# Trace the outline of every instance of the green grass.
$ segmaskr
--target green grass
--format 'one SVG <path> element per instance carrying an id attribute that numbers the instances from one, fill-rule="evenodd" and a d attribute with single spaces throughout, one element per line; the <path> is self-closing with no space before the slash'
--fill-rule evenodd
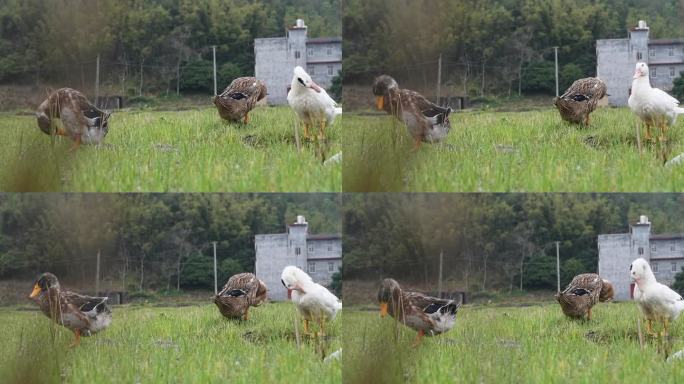
<path id="1" fill-rule="evenodd" d="M 411 153 L 412 141 L 404 125 L 387 115 L 368 116 L 346 113 L 342 124 L 345 157 L 343 174 L 344 192 L 375 191 L 459 192 L 583 192 L 684 191 L 684 165 L 667 167 L 658 158 L 659 147 L 652 143 L 643 143 L 644 151 L 641 155 L 637 147 L 635 130 L 636 118 L 627 108 L 602 108 L 593 113 L 591 127 L 584 128 L 563 122 L 555 109 L 518 112 L 494 112 L 482 111 L 455 113 L 451 117 L 452 129 L 445 143 L 431 145 L 425 144 L 417 151 Z M 669 159 L 684 152 L 684 136 L 682 118 L 669 132 Z"/>
<path id="2" fill-rule="evenodd" d="M 223 123 L 214 108 L 180 111 L 127 111 L 115 112 L 110 121 L 110 130 L 103 147 L 82 146 L 80 150 L 70 153 L 71 140 L 64 138 L 51 138 L 39 131 L 33 115 L 0 115 L 0 129 L 3 135 L 0 145 L 0 161 L 7 165 L 0 174 L 0 189 L 6 191 L 36 190 L 41 191 L 116 192 L 318 192 L 341 191 L 341 163 L 321 165 L 322 151 L 327 158 L 340 151 L 338 121 L 327 129 L 328 141 L 324 144 L 302 142 L 302 153 L 297 151 L 294 129 L 296 115 L 287 107 L 256 108 L 250 114 L 251 121 L 248 125 Z"/>
<path id="3" fill-rule="evenodd" d="M 328 329 L 329 338 L 305 338 L 298 349 L 293 323 L 300 320 L 293 305 L 289 303 L 274 303 L 250 310 L 250 319 L 245 322 L 225 320 L 213 304 L 176 308 L 154 308 L 139 306 L 114 307 L 112 325 L 101 333 L 82 339 L 80 347 L 68 348 L 74 336 L 69 330 L 55 325 L 41 313 L 0 309 L 0 375 L 5 383 L 50 382 L 83 383 L 189 383 L 193 382 L 202 383 L 337 383 L 341 382 L 341 362 L 337 361 L 323 362 L 321 356 L 339 349 L 340 317 Z"/>
<path id="4" fill-rule="evenodd" d="M 673 383 L 684 377 L 684 360 L 665 362 L 665 344 L 674 352 L 684 348 L 684 325 L 680 322 L 671 327 L 669 344 L 648 337 L 641 351 L 636 324 L 640 314 L 634 303 L 598 304 L 594 309 L 594 318 L 590 321 L 575 321 L 565 317 L 556 303 L 523 307 L 495 307 L 466 305 L 459 310 L 455 328 L 442 335 L 424 338 L 421 346 L 410 348 L 416 333 L 390 318 L 380 319 L 378 312 L 346 311 L 343 329 L 345 357 L 343 371 L 345 381 L 384 383 L 404 382 L 415 383 Z"/>

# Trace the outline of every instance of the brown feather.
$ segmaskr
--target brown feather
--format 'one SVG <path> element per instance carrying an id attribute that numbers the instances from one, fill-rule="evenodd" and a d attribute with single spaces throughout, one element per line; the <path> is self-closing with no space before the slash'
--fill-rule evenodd
<path id="1" fill-rule="evenodd" d="M 242 318 L 250 306 L 258 306 L 267 300 L 267 286 L 252 273 L 240 273 L 231 277 L 220 292 L 214 298 L 214 302 L 223 316 L 229 318 Z M 230 294 L 235 291 L 240 291 L 244 293 L 236 296 Z"/>
<path id="2" fill-rule="evenodd" d="M 568 88 L 564 94 L 554 99 L 554 105 L 558 109 L 562 119 L 572 123 L 581 124 L 588 122 L 588 117 L 596 108 L 599 102 L 607 93 L 607 86 L 603 81 L 597 78 L 585 78 L 577 80 Z"/>
<path id="3" fill-rule="evenodd" d="M 573 318 L 583 318 L 588 315 L 591 308 L 599 301 L 607 301 L 612 299 L 612 285 L 607 280 L 603 280 L 598 274 L 590 273 L 575 276 L 565 290 L 555 295 L 559 303 L 564 314 Z M 604 281 L 606 286 L 604 287 Z"/>
<path id="4" fill-rule="evenodd" d="M 234 79 L 224 91 L 213 99 L 221 118 L 231 121 L 240 121 L 244 119 L 245 115 L 253 109 L 257 102 L 264 98 L 267 93 L 266 86 L 264 82 L 253 77 L 242 77 Z"/>

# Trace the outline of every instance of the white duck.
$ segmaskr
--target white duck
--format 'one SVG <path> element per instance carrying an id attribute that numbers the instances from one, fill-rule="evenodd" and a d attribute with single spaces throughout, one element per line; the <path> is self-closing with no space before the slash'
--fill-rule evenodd
<path id="1" fill-rule="evenodd" d="M 310 138 L 309 127 L 318 124 L 320 128 L 319 135 L 320 138 L 325 138 L 325 125 L 331 125 L 337 115 L 341 114 L 342 110 L 334 100 L 329 96 L 325 90 L 315 83 L 306 71 L 301 66 L 295 67 L 290 90 L 287 97 L 288 102 L 290 106 L 297 114 L 299 118 L 304 124 L 304 138 Z"/>
<path id="2" fill-rule="evenodd" d="M 338 298 L 327 289 L 321 285 L 314 282 L 309 275 L 300 269 L 294 266 L 288 266 L 283 269 L 281 276 L 282 283 L 288 291 L 288 296 L 297 307 L 298 311 L 304 320 L 304 333 L 309 333 L 308 326 L 310 321 L 318 322 L 320 327 L 319 335 L 324 335 L 324 323 L 334 320 L 336 313 L 343 307 Z"/>
<path id="3" fill-rule="evenodd" d="M 649 69 L 646 63 L 642 62 L 637 62 L 630 95 L 628 100 L 628 104 L 631 110 L 643 121 L 646 126 L 646 138 L 651 139 L 651 126 L 655 125 L 661 129 L 661 135 L 667 131 L 668 125 L 674 125 L 678 114 L 684 114 L 684 108 L 678 107 L 679 101 L 660 89 L 651 87 L 649 80 Z"/>
<path id="4" fill-rule="evenodd" d="M 649 264 L 644 258 L 638 258 L 631 263 L 630 268 L 630 277 L 636 284 L 634 291 L 634 299 L 647 320 L 647 329 L 648 333 L 653 334 L 652 325 L 652 321 L 662 321 L 664 326 L 663 334 L 667 335 L 668 328 L 670 322 L 676 320 L 680 314 L 684 309 L 684 300 L 681 295 L 665 285 L 657 282 Z"/>

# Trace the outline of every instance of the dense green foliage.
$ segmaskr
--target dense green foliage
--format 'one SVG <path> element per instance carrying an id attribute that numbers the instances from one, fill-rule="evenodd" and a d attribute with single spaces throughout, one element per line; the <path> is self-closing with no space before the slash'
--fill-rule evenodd
<path id="1" fill-rule="evenodd" d="M 70 281 L 79 281 L 91 284 L 94 280 L 97 252 L 101 254 L 104 287 L 131 289 L 201 287 L 213 287 L 212 241 L 216 241 L 219 267 L 219 281 L 224 281 L 235 272 L 254 271 L 254 234 L 277 233 L 285 231 L 285 223 L 294 222 L 296 215 L 304 214 L 315 232 L 340 232 L 338 197 L 332 194 L 301 195 L 191 194 L 142 194 L 134 195 L 112 194 L 0 194 L 0 277 L 31 278 L 41 272 L 50 271 Z"/>
<path id="2" fill-rule="evenodd" d="M 376 1 L 348 0 L 343 8 L 345 82 L 367 82 L 375 75 L 384 72 L 395 75 L 401 84 L 425 86 L 436 82 L 437 62 L 439 54 L 443 55 L 443 83 L 462 94 L 474 95 L 510 93 L 520 85 L 523 92 L 551 94 L 555 88 L 553 72 L 554 46 L 559 46 L 560 83 L 562 88 L 566 87 L 580 75 L 595 75 L 595 41 L 599 39 L 627 37 L 628 30 L 641 19 L 649 23 L 652 38 L 684 36 L 684 4 L 677 0 L 582 0 L 570 2 L 559 0 L 380 0 Z"/>
<path id="3" fill-rule="evenodd" d="M 211 46 L 216 44 L 222 84 L 236 75 L 253 75 L 254 61 L 254 38 L 282 36 L 286 27 L 293 25 L 297 17 L 306 20 L 311 36 L 339 36 L 341 32 L 338 0 L 117 0 L 93 1 L 81 0 L 11 0 L 0 2 L 0 82 L 63 83 L 81 84 L 85 75 L 88 85 L 94 77 L 95 58 L 99 54 L 101 58 L 103 86 L 114 87 L 125 94 L 158 93 L 176 88 L 177 68 L 181 71 L 181 91 L 212 91 L 212 81 L 197 82 L 201 79 L 211 78 Z"/>
<path id="4" fill-rule="evenodd" d="M 673 84 L 673 88 L 672 90 L 673 96 L 681 101 L 684 101 L 684 72 L 680 72 L 680 73 L 679 77 L 674 80 Z"/>
<path id="5" fill-rule="evenodd" d="M 453 282 L 459 289 L 478 290 L 519 288 L 521 261 L 523 265 L 522 288 L 556 288 L 555 241 L 560 241 L 561 284 L 565 284 L 578 272 L 596 272 L 598 264 L 597 235 L 604 233 L 624 233 L 628 231 L 628 223 L 633 222 L 643 213 L 652 220 L 654 233 L 683 232 L 684 198 L 675 194 L 632 194 L 610 195 L 560 194 L 393 194 L 389 195 L 345 195 L 344 214 L 345 279 L 398 276 L 411 281 L 424 281 L 433 287 L 437 278 L 440 251 L 444 253 L 444 280 Z"/>

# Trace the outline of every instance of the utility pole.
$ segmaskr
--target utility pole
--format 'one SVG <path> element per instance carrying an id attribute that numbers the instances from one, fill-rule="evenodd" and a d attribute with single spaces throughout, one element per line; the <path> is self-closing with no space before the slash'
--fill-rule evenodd
<path id="1" fill-rule="evenodd" d="M 555 66 L 555 79 L 556 97 L 560 96 L 559 95 L 559 83 L 558 64 L 558 46 L 554 46 Z"/>
<path id="2" fill-rule="evenodd" d="M 213 55 L 213 71 L 214 91 L 214 96 L 218 95 L 217 94 L 217 75 L 216 56 L 216 45 L 212 45 Z"/>
<path id="3" fill-rule="evenodd" d="M 217 243 L 218 242 L 214 241 L 212 242 L 213 246 L 213 257 L 214 277 L 214 290 L 215 296 L 218 292 L 217 287 L 217 253 L 216 251 Z"/>
<path id="4" fill-rule="evenodd" d="M 560 272 L 559 253 L 559 241 L 556 241 L 556 257 L 557 277 L 557 292 L 560 292 Z"/>
<path id="5" fill-rule="evenodd" d="M 99 296 L 100 294 L 100 269 L 101 251 L 102 250 L 98 249 L 96 260 L 96 273 L 95 296 Z"/>
<path id="6" fill-rule="evenodd" d="M 441 298 L 442 296 L 442 286 L 443 258 L 443 249 L 440 250 L 439 263 L 439 270 L 438 289 L 438 297 Z"/>
<path id="7" fill-rule="evenodd" d="M 437 89 L 436 92 L 437 98 L 436 102 L 439 106 L 440 104 L 441 92 L 441 88 L 442 68 L 442 54 L 440 53 L 438 61 L 437 85 Z"/>

